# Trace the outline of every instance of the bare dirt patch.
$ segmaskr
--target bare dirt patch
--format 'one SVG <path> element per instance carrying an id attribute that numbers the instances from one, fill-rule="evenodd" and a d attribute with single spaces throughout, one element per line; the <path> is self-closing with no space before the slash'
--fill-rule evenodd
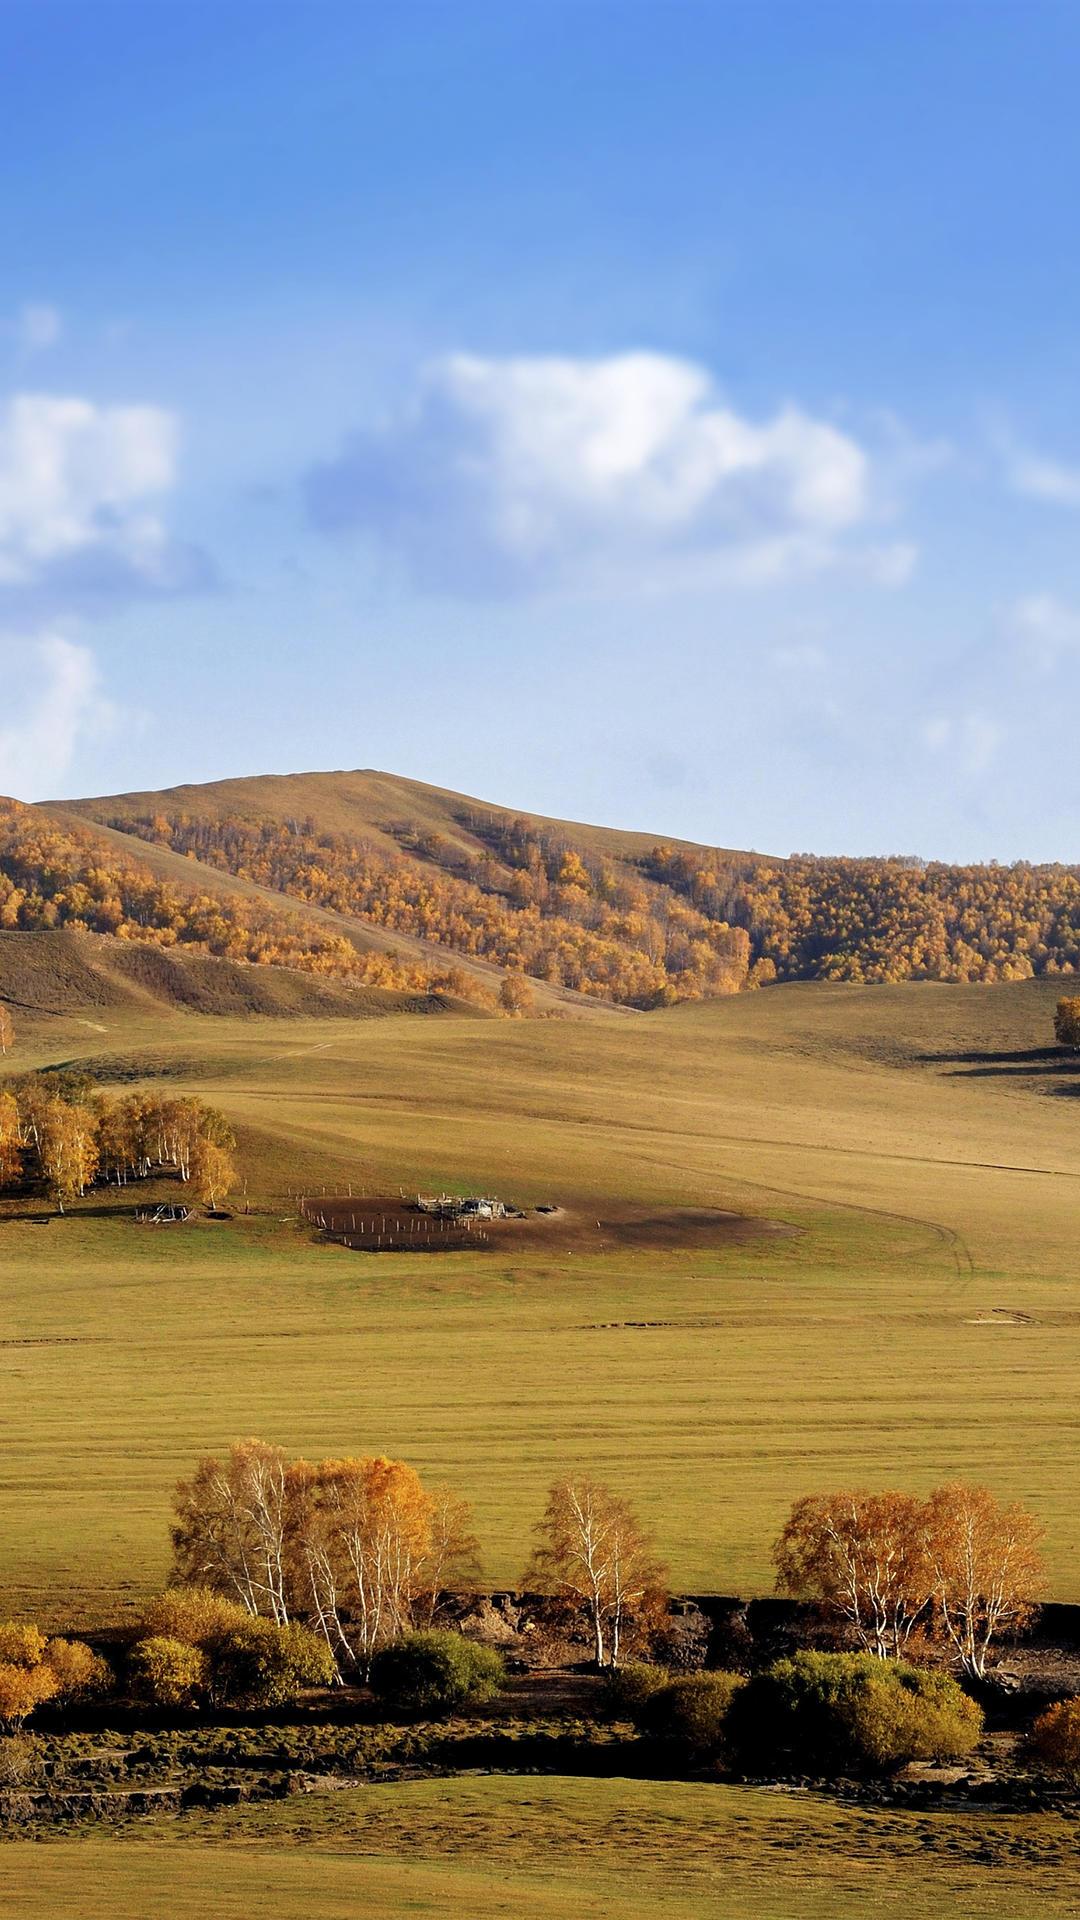
<path id="1" fill-rule="evenodd" d="M 501 1219 L 436 1220 L 399 1196 L 336 1196 L 307 1199 L 303 1216 L 325 1236 L 358 1251 L 448 1252 L 472 1248 L 506 1254 L 529 1250 L 577 1253 L 640 1249 L 701 1251 L 769 1233 L 793 1231 L 779 1222 L 752 1218 L 719 1208 L 660 1208 L 630 1203 L 577 1203 L 569 1207 L 553 1202 L 514 1210 Z"/>

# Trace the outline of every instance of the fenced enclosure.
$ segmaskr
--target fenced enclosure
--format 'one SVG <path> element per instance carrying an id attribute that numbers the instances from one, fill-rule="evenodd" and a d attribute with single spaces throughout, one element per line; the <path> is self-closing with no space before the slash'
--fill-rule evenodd
<path id="1" fill-rule="evenodd" d="M 328 1239 L 356 1251 L 434 1253 L 489 1247 L 491 1239 L 481 1219 L 471 1215 L 444 1216 L 423 1210 L 413 1202 L 397 1197 L 392 1199 L 331 1195 L 314 1196 L 304 1195 L 296 1198 L 300 1217 Z"/>

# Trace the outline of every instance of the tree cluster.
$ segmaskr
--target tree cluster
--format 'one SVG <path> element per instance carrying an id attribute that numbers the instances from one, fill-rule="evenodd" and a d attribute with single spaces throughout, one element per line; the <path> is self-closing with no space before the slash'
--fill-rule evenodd
<path id="1" fill-rule="evenodd" d="M 281 1448 L 252 1440 L 234 1444 L 224 1459 L 205 1457 L 177 1491 L 173 1539 L 178 1577 L 234 1598 L 250 1617 L 264 1617 L 283 1627 L 298 1618 L 310 1620 L 330 1651 L 338 1672 L 367 1672 L 375 1651 L 419 1626 L 431 1625 L 442 1587 L 474 1573 L 476 1549 L 467 1506 L 445 1487 L 426 1488 L 412 1467 L 383 1457 L 291 1462 Z"/>
<path id="2" fill-rule="evenodd" d="M 235 1187 L 237 1176 L 233 1155 L 235 1136 L 221 1112 L 195 1099 L 135 1093 L 110 1101 L 92 1091 L 91 1083 L 79 1074 L 33 1073 L 11 1080 L 0 1092 L 0 1189 L 34 1173 L 44 1181 L 61 1210 L 98 1181 L 120 1185 L 165 1173 L 174 1174 L 213 1207 Z"/>
<path id="3" fill-rule="evenodd" d="M 324 1639 L 298 1622 L 277 1622 L 253 1615 L 242 1605 L 210 1589 L 193 1587 L 167 1590 L 147 1610 L 139 1636 L 129 1650 L 126 1665 L 127 1692 L 135 1701 L 162 1708 L 236 1707 L 251 1710 L 287 1705 L 305 1688 L 331 1686 L 337 1671 Z"/>
<path id="4" fill-rule="evenodd" d="M 989 982 L 1080 972 L 1080 868 L 1060 865 L 956 866 L 901 858 L 857 859 L 797 855 L 785 861 L 657 846 L 645 864 L 646 872 L 690 902 L 707 918 L 747 930 L 753 973 L 758 979 L 813 979 L 875 983 L 928 979 L 962 982 Z"/>
<path id="5" fill-rule="evenodd" d="M 1038 1523 L 1020 1504 L 999 1502 L 987 1488 L 952 1482 L 923 1499 L 901 1492 L 856 1490 L 806 1496 L 795 1503 L 774 1552 L 780 1591 L 817 1602 L 846 1627 L 860 1646 L 879 1659 L 898 1659 L 918 1643 L 936 1638 L 949 1649 L 963 1673 L 974 1679 L 983 1677 L 991 1645 L 1004 1629 L 1019 1627 L 1030 1614 L 1044 1582 Z"/>

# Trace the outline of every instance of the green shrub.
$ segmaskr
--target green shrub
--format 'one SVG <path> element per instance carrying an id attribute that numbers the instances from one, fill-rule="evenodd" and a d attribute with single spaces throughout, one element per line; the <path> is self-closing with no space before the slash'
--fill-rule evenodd
<path id="1" fill-rule="evenodd" d="M 442 1713 L 470 1701 L 490 1700 L 499 1690 L 505 1679 L 505 1665 L 500 1654 L 450 1631 L 431 1630 L 409 1634 L 399 1642 L 378 1652 L 372 1664 L 371 1686 L 380 1702 L 392 1711 Z"/>
<path id="2" fill-rule="evenodd" d="M 1045 1711 L 1034 1723 L 1027 1745 L 1027 1756 L 1035 1765 L 1071 1778 L 1080 1778 L 1080 1696 L 1057 1702 Z"/>
<path id="3" fill-rule="evenodd" d="M 195 1704 L 204 1691 L 209 1664 L 201 1650 L 168 1636 L 156 1635 L 141 1640 L 132 1647 L 128 1659 L 128 1685 L 133 1698 L 157 1707 L 186 1707 Z"/>
<path id="4" fill-rule="evenodd" d="M 759 1771 L 790 1764 L 815 1771 L 888 1771 L 914 1759 L 949 1760 L 967 1753 L 980 1738 L 982 1713 L 951 1676 L 868 1655 L 801 1652 L 754 1677 L 734 1700 L 730 1734 L 744 1764 Z"/>
<path id="5" fill-rule="evenodd" d="M 727 1749 L 727 1724 L 733 1701 L 747 1683 L 743 1676 L 721 1671 L 703 1671 L 677 1677 L 649 1694 L 642 1704 L 639 1722 L 643 1731 L 695 1756 L 717 1756 Z"/>
<path id="6" fill-rule="evenodd" d="M 267 1620 L 250 1617 L 217 1640 L 210 1653 L 210 1690 L 216 1703 L 258 1709 L 286 1705 L 307 1687 L 332 1685 L 337 1677 L 336 1665 L 324 1639 L 297 1624 L 279 1626 Z"/>
<path id="7" fill-rule="evenodd" d="M 629 1719 L 636 1726 L 640 1725 L 642 1712 L 652 1695 L 669 1684 L 672 1677 L 665 1666 L 644 1662 L 632 1662 L 607 1671 L 603 1689 L 603 1699 L 606 1708 L 613 1718 Z"/>

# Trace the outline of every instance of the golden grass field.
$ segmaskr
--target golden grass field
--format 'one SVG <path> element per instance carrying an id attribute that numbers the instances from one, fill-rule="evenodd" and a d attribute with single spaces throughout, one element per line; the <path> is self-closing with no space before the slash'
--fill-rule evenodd
<path id="1" fill-rule="evenodd" d="M 679 1588 L 700 1591 L 769 1591 L 771 1540 L 796 1493 L 853 1480 L 926 1487 L 945 1475 L 970 1474 L 1030 1503 L 1046 1521 L 1054 1594 L 1080 1598 L 1080 1371 L 1078 1079 L 1069 1060 L 1043 1059 L 1055 991 L 1049 982 L 991 988 L 798 986 L 650 1015 L 510 1022 L 442 1016 L 320 1021 L 104 1011 L 100 1020 L 48 1020 L 24 1031 L 16 1063 L 83 1059 L 123 1084 L 146 1073 L 209 1097 L 238 1124 L 254 1214 L 225 1223 L 147 1230 L 94 1201 L 76 1216 L 42 1225 L 38 1205 L 10 1208 L 0 1230 L 0 1326 L 4 1436 L 0 1585 L 10 1605 L 72 1619 L 120 1614 L 166 1574 L 169 1488 L 197 1454 L 251 1432 L 311 1454 L 386 1448 L 453 1482 L 474 1500 L 492 1584 L 518 1578 L 547 1481 L 579 1462 L 623 1486 L 650 1518 Z M 603 1211 L 603 1202 L 732 1207 L 799 1229 L 705 1249 L 526 1249 L 435 1258 L 365 1255 L 319 1244 L 290 1217 L 289 1189 L 349 1182 L 378 1191 L 452 1184 Z"/>
<path id="2" fill-rule="evenodd" d="M 1055 990 L 1048 982 L 985 989 L 789 987 L 667 1013 L 510 1022 L 469 1018 L 233 1019 L 121 1007 L 23 1026 L 13 1066 L 82 1060 L 116 1086 L 144 1078 L 203 1093 L 237 1123 L 253 1214 L 171 1230 L 141 1229 L 99 1197 L 62 1222 L 36 1203 L 9 1206 L 0 1224 L 0 1607 L 65 1622 L 126 1618 L 166 1573 L 169 1486 L 200 1452 L 252 1431 L 308 1453 L 387 1448 L 473 1497 L 492 1584 L 518 1577 L 547 1480 L 563 1466 L 582 1462 L 628 1491 L 652 1523 L 677 1585 L 690 1590 L 769 1591 L 771 1543 L 792 1496 L 851 1479 L 922 1487 L 962 1472 L 1029 1502 L 1046 1521 L 1054 1595 L 1080 1598 L 1079 1075 L 1046 1049 Z M 0 1908 L 22 1919 L 269 1914 L 272 1920 L 431 1915 L 809 1920 L 1075 1914 L 1073 1829 L 1052 1816 L 887 1815 L 753 1789 L 673 1783 L 468 1778 L 407 1784 L 0 1849 Z M 589 1207 L 730 1207 L 798 1230 L 690 1249 L 556 1245 L 433 1257 L 359 1255 L 318 1243 L 292 1216 L 290 1190 L 348 1184 L 374 1192 L 449 1184 Z"/>

